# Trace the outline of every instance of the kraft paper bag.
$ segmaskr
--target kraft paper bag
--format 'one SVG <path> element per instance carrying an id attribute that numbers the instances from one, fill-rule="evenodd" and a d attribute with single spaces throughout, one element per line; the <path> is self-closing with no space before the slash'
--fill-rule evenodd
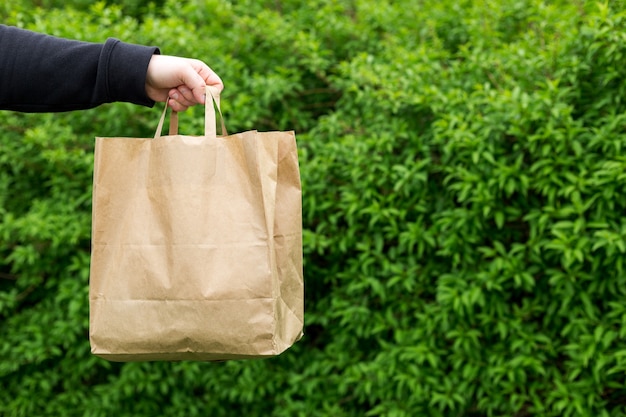
<path id="1" fill-rule="evenodd" d="M 227 135 L 222 118 L 222 136 L 216 135 L 216 115 L 212 97 L 219 111 L 219 96 L 208 87 L 204 136 L 177 135 L 177 114 L 171 113 L 170 135 L 160 136 L 166 112 L 162 115 L 154 138 L 96 138 L 94 171 L 92 245 L 89 298 L 90 304 L 90 341 L 93 354 L 112 361 L 197 360 L 209 361 L 271 357 L 282 353 L 302 336 L 304 310 L 302 252 L 301 188 L 294 132 L 249 132 Z"/>

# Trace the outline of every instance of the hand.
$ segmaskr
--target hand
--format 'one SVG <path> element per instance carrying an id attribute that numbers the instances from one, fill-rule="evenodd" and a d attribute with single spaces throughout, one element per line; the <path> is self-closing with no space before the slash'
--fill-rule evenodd
<path id="1" fill-rule="evenodd" d="M 220 92 L 224 87 L 222 81 L 216 73 L 200 60 L 155 54 L 151 57 L 146 76 L 146 94 L 154 101 L 165 102 L 169 95 L 169 105 L 173 110 L 178 112 L 186 110 L 189 106 L 205 103 L 205 85 L 215 86 Z"/>

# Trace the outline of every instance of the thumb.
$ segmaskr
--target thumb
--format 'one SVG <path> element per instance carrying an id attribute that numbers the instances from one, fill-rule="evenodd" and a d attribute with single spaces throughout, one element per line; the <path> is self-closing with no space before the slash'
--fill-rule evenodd
<path id="1" fill-rule="evenodd" d="M 181 80 L 186 87 L 191 90 L 194 97 L 197 102 L 203 104 L 205 100 L 205 88 L 206 84 L 204 79 L 202 77 L 196 70 L 191 67 L 187 67 L 187 70 L 184 72 Z"/>
<path id="2" fill-rule="evenodd" d="M 195 72 L 194 75 L 194 85 L 187 85 L 193 92 L 194 97 L 201 103 L 204 103 L 204 98 L 206 93 L 205 86 L 208 85 L 217 88 L 218 93 L 222 91 L 224 87 L 222 80 L 213 70 L 202 61 L 194 59 L 190 60 L 191 66 Z"/>

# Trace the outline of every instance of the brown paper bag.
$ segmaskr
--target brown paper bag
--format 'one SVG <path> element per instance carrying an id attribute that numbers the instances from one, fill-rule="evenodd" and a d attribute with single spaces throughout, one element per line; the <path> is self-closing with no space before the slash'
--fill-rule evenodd
<path id="1" fill-rule="evenodd" d="M 96 138 L 93 201 L 92 248 L 90 279 L 90 341 L 93 354 L 114 361 L 170 360 L 221 360 L 271 357 L 282 353 L 303 335 L 303 300 L 301 190 L 294 132 L 249 132 L 227 135 L 222 122 L 223 136 L 217 136 L 215 111 L 208 88 L 204 136 L 178 136 L 176 114 L 172 113 L 169 136 L 161 136 L 165 110 L 154 138 Z"/>

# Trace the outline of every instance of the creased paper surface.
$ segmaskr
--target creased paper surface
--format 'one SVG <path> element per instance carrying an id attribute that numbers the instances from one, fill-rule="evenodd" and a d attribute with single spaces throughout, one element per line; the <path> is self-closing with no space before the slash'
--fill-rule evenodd
<path id="1" fill-rule="evenodd" d="M 281 353 L 301 337 L 304 317 L 302 263 L 301 192 L 294 132 L 261 132 L 251 131 L 224 137 L 212 138 L 175 135 L 153 139 L 97 138 L 95 155 L 90 292 L 90 340 L 93 354 L 112 360 L 218 360 L 267 357 Z"/>

